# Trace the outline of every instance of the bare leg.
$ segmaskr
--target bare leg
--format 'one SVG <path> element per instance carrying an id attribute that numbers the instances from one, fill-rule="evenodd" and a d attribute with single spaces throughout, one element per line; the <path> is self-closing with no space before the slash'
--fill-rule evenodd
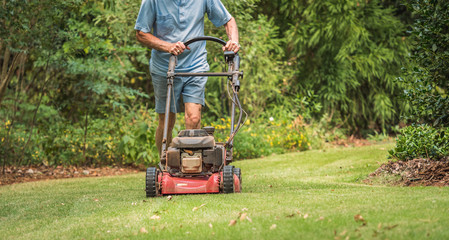
<path id="1" fill-rule="evenodd" d="M 200 129 L 201 127 L 201 110 L 202 106 L 201 104 L 193 103 L 185 103 L 185 115 L 186 129 Z"/>
<path id="2" fill-rule="evenodd" d="M 158 149 L 159 154 L 161 154 L 162 148 L 163 132 L 164 128 L 165 114 L 159 114 L 159 120 L 157 129 L 156 134 L 156 145 Z M 172 139 L 172 132 L 176 119 L 176 114 L 171 112 L 170 111 L 169 116 L 168 132 L 167 137 L 167 148 L 170 143 L 171 143 Z"/>

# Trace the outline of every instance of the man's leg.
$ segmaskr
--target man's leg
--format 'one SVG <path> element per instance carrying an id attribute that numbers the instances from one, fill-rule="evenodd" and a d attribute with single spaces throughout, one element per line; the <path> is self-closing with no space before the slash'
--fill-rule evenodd
<path id="1" fill-rule="evenodd" d="M 165 114 L 158 114 L 159 116 L 159 120 L 157 129 L 156 134 L 156 139 L 155 139 L 159 154 L 161 154 L 162 148 L 163 133 L 164 129 Z M 167 147 L 168 147 L 172 140 L 172 132 L 175 122 L 176 118 L 176 114 L 171 112 L 170 111 L 169 116 L 168 132 L 167 137 Z"/>
<path id="2" fill-rule="evenodd" d="M 200 129 L 201 127 L 201 111 L 202 105 L 197 103 L 191 103 L 187 102 L 189 103 L 185 103 L 185 117 L 186 129 Z"/>

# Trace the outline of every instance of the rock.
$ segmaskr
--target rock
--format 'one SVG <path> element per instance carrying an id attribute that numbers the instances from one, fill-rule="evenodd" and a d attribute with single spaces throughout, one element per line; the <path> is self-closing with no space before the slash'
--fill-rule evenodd
<path id="1" fill-rule="evenodd" d="M 88 170 L 84 170 L 81 172 L 85 175 L 89 175 L 90 172 Z"/>
<path id="2" fill-rule="evenodd" d="M 74 172 L 75 176 L 76 175 L 80 173 L 77 171 Z"/>
<path id="3" fill-rule="evenodd" d="M 29 169 L 25 172 L 28 174 L 34 174 L 34 171 L 31 169 Z"/>
<path id="4" fill-rule="evenodd" d="M 18 173 L 22 173 L 22 170 L 19 169 L 17 172 Z"/>

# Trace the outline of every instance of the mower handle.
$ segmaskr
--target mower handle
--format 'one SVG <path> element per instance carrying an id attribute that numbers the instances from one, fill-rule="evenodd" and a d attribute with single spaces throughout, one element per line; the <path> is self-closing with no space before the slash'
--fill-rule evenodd
<path id="1" fill-rule="evenodd" d="M 225 51 L 224 53 L 226 61 L 234 61 L 236 66 L 235 67 L 235 71 L 230 72 L 216 73 L 174 73 L 177 63 L 177 55 L 172 54 L 169 59 L 169 64 L 168 68 L 167 77 L 172 78 L 176 76 L 185 76 L 183 77 L 190 76 L 224 76 L 233 77 L 237 81 L 239 76 L 243 76 L 243 72 L 239 72 L 239 65 L 240 60 L 237 53 L 232 52 L 234 51 Z M 195 42 L 202 41 L 211 41 L 216 42 L 224 46 L 228 43 L 221 39 L 216 37 L 206 36 L 199 37 L 195 37 L 184 42 L 185 47 Z M 239 87 L 239 83 L 237 83 L 237 88 Z"/>
<path id="2" fill-rule="evenodd" d="M 223 40 L 215 37 L 207 36 L 203 36 L 201 37 L 197 37 L 187 40 L 184 44 L 186 47 L 192 43 L 199 41 L 204 41 L 208 40 L 209 41 L 213 41 L 222 44 L 224 47 L 226 44 L 227 43 Z"/>

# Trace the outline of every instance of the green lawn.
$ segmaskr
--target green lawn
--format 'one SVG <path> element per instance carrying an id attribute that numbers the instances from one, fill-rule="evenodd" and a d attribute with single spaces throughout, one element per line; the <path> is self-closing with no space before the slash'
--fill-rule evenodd
<path id="1" fill-rule="evenodd" d="M 394 187 L 379 185 L 366 185 L 361 180 L 378 167 L 380 162 L 386 162 L 387 151 L 393 145 L 384 144 L 364 147 L 328 149 L 324 151 L 311 151 L 272 156 L 260 159 L 241 161 L 234 164 L 243 170 L 243 194 L 191 195 L 174 196 L 170 201 L 165 197 L 150 199 L 145 198 L 144 185 L 144 173 L 122 176 L 44 181 L 0 187 L 0 239 L 176 239 L 388 239 L 449 239 L 449 188 L 427 187 Z M 238 219 L 241 213 L 245 213 L 251 221 Z M 355 221 L 354 215 L 361 214 L 364 220 Z M 235 225 L 228 226 L 231 220 L 237 220 Z M 144 227 L 148 233 L 139 231 Z"/>

